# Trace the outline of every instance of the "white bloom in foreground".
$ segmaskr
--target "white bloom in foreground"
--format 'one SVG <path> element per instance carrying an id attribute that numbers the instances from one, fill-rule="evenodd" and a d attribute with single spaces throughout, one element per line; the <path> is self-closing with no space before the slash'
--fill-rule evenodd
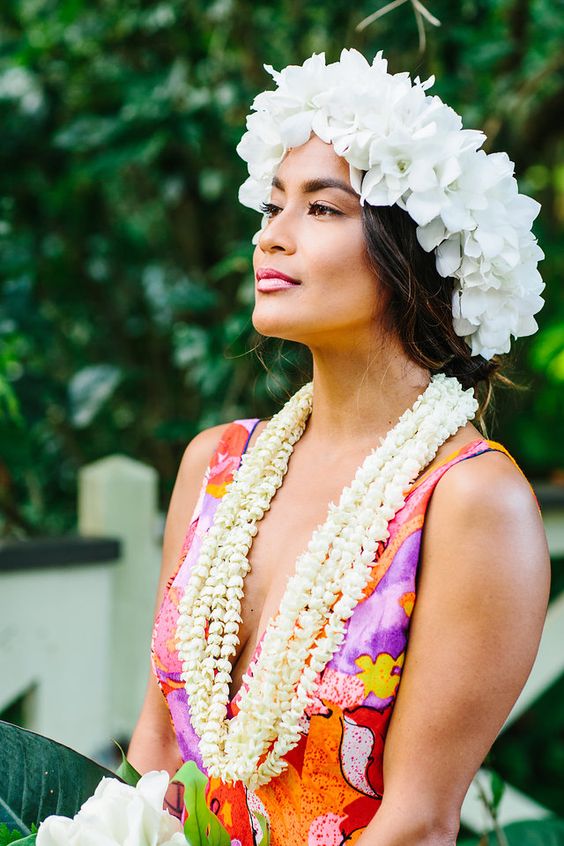
<path id="1" fill-rule="evenodd" d="M 94 795 L 85 802 L 73 819 L 55 815 L 47 817 L 40 825 L 36 842 L 37 846 L 186 846 L 187 842 L 180 821 L 163 809 L 163 801 L 169 782 L 169 774 L 164 770 L 150 772 L 142 776 L 135 788 L 112 778 L 103 778 L 97 787 Z"/>

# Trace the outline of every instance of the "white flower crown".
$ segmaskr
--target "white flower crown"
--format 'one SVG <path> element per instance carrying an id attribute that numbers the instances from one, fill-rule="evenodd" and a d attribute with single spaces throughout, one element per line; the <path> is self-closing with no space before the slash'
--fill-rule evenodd
<path id="1" fill-rule="evenodd" d="M 519 193 L 512 163 L 505 152 L 486 154 L 481 148 L 486 136 L 480 131 L 463 129 L 461 117 L 437 96 L 425 94 L 435 78 L 411 81 L 408 73 L 389 74 L 380 50 L 370 66 L 364 56 L 355 49 L 343 49 L 339 61 L 326 65 L 324 53 L 311 55 L 302 66 L 290 65 L 279 72 L 264 64 L 279 87 L 256 95 L 236 152 L 247 162 L 250 174 L 239 190 L 239 202 L 257 210 L 270 199 L 272 178 L 287 149 L 305 144 L 312 131 L 349 162 L 351 184 L 360 195 L 360 202 L 378 206 L 399 205 L 417 223 L 417 239 L 426 252 L 436 252 L 436 267 L 441 276 L 454 278 L 452 309 L 455 332 L 464 337 L 473 354 L 489 359 L 496 354 L 509 352 L 511 334 L 516 338 L 533 334 L 539 327 L 533 316 L 545 304 L 539 293 L 545 288 L 536 263 L 545 256 L 530 228 L 541 207 L 534 199 Z M 251 239 L 255 245 L 269 218 L 264 214 L 261 228 Z"/>

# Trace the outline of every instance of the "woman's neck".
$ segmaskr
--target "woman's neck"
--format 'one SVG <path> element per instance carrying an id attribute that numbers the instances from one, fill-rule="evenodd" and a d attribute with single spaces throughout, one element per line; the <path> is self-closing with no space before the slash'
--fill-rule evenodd
<path id="1" fill-rule="evenodd" d="M 366 355 L 365 351 L 345 355 L 313 351 L 313 406 L 306 431 L 308 441 L 317 445 L 333 446 L 338 442 L 341 450 L 346 450 L 349 444 L 352 450 L 365 443 L 375 444 L 380 436 L 384 436 L 396 423 L 405 410 L 411 407 L 417 398 L 426 389 L 431 377 L 430 371 L 414 363 L 401 351 L 389 348 L 379 354 Z"/>

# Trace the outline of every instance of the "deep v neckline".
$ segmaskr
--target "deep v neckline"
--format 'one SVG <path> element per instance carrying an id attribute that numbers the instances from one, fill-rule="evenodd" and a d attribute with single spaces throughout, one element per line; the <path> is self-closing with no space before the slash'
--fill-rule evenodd
<path id="1" fill-rule="evenodd" d="M 447 455 L 437 464 L 432 463 L 414 482 L 408 489 L 405 497 L 404 508 L 413 492 L 425 481 L 446 464 L 452 461 L 465 451 L 469 451 L 478 444 L 483 442 L 490 450 L 489 441 L 482 437 L 478 437 Z M 270 626 L 278 617 L 280 613 L 280 605 L 267 623 L 255 646 L 242 677 L 252 675 L 258 659 L 264 638 Z M 235 714 L 232 707 L 234 703 L 237 707 L 245 685 L 243 680 L 236 693 L 229 698 L 227 705 L 227 718 L 232 718 Z M 261 419 L 259 417 L 250 432 L 240 456 L 239 463 L 240 467 L 242 458 L 248 448 L 249 443 L 256 428 Z"/>

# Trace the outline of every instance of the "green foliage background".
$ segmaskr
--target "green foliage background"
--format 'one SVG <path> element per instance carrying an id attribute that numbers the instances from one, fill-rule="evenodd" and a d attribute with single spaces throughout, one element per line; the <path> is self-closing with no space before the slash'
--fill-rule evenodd
<path id="1" fill-rule="evenodd" d="M 257 341 L 251 322 L 253 291 L 250 238 L 258 226 L 258 215 L 238 204 L 237 191 L 247 169 L 235 152 L 253 96 L 273 82 L 261 66 L 265 61 L 279 68 L 323 50 L 334 61 L 343 46 L 355 46 L 370 57 L 382 47 L 393 71 L 410 68 L 413 75 L 437 74 L 436 91 L 463 114 L 466 126 L 486 129 L 490 150 L 507 149 L 515 162 L 521 188 L 544 203 L 535 229 L 548 258 L 540 265 L 547 283 L 540 334 L 517 342 L 509 371 L 531 389 L 500 396 L 490 435 L 504 442 L 533 477 L 564 467 L 563 442 L 557 430 L 563 415 L 564 349 L 563 251 L 555 246 L 564 211 L 562 116 L 564 112 L 563 7 L 549 0 L 464 0 L 459 5 L 436 0 L 429 7 L 443 25 L 429 32 L 426 52 L 419 54 L 415 21 L 408 3 L 358 33 L 354 27 L 378 6 L 377 2 L 261 0 L 172 0 L 160 3 L 135 0 L 4 0 L 0 16 L 0 401 L 4 412 L 1 422 L 0 511 L 4 534 L 55 533 L 73 528 L 76 469 L 99 456 L 118 451 L 146 460 L 160 472 L 164 508 L 184 446 L 199 429 L 240 416 L 270 415 L 300 372 L 283 361 L 281 383 L 267 378 L 252 349 Z M 10 414 L 10 388 L 20 400 L 21 424 Z M 300 353 L 286 344 L 284 356 L 295 362 Z M 281 354 L 271 344 L 269 362 Z"/>
<path id="2" fill-rule="evenodd" d="M 561 0 L 429 0 L 428 7 L 443 25 L 427 33 L 427 49 L 420 55 L 415 21 L 409 2 L 359 32 L 356 24 L 382 4 L 377 0 L 214 0 L 3 0 L 0 19 L 0 536 L 58 533 L 74 529 L 76 474 L 81 465 L 110 453 L 123 452 L 157 467 L 162 483 L 162 507 L 166 506 L 182 450 L 201 428 L 238 417 L 269 416 L 301 377 L 302 351 L 289 345 L 266 344 L 264 356 L 275 371 L 268 377 L 252 350 L 258 342 L 251 323 L 253 292 L 251 236 L 258 227 L 258 216 L 238 204 L 237 191 L 247 169 L 235 152 L 253 96 L 273 83 L 261 64 L 300 63 L 315 50 L 335 60 L 344 46 L 358 48 L 369 58 L 383 48 L 393 72 L 409 68 L 413 76 L 437 75 L 434 90 L 462 114 L 466 125 L 487 131 L 487 151 L 508 150 L 522 189 L 544 204 L 534 228 L 548 257 L 540 266 L 547 285 L 538 335 L 516 342 L 507 372 L 527 389 L 499 394 L 488 434 L 506 445 L 530 477 L 558 478 L 564 471 L 564 300 L 562 289 L 564 253 L 558 239 L 564 214 L 564 8 Z M 499 753 L 524 789 L 557 809 L 558 796 L 552 775 L 564 767 L 563 734 L 541 753 L 545 784 L 525 769 L 540 749 L 527 747 L 546 730 L 545 715 L 553 710 L 549 700 L 532 725 L 517 724 L 511 733 L 523 733 L 522 743 Z"/>

